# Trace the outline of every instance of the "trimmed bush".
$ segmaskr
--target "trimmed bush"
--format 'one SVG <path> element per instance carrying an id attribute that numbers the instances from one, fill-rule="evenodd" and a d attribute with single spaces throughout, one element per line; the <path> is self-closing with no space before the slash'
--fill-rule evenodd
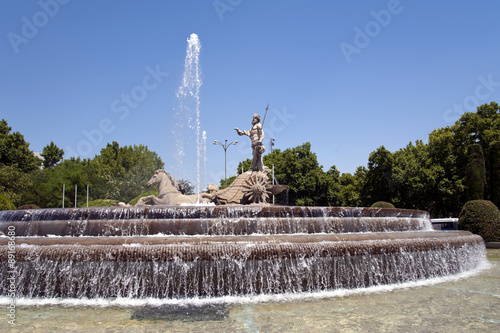
<path id="1" fill-rule="evenodd" d="M 150 196 L 148 195 L 153 195 L 158 196 L 159 193 L 158 190 L 150 190 L 143 193 L 131 200 L 128 204 L 132 206 L 134 206 L 138 201 L 141 197 Z"/>
<path id="2" fill-rule="evenodd" d="M 383 201 L 379 201 L 377 202 L 373 203 L 371 207 L 374 208 L 395 208 L 395 207 L 392 203 Z"/>
<path id="3" fill-rule="evenodd" d="M 485 242 L 496 242 L 500 241 L 500 211 L 491 201 L 483 200 L 473 200 L 466 203 L 463 207 L 459 217 L 458 228 L 461 230 L 466 230 L 479 235 L 483 238 Z"/>
<path id="4" fill-rule="evenodd" d="M 117 202 L 117 200 L 109 199 L 98 199 L 90 201 L 89 202 L 88 206 L 91 207 L 107 207 L 114 206 Z M 85 202 L 83 207 L 86 207 L 86 202 Z"/>
<path id="5" fill-rule="evenodd" d="M 2 193 L 0 193 L 0 210 L 15 210 L 16 208 L 8 196 Z"/>
<path id="6" fill-rule="evenodd" d="M 36 205 L 32 204 L 25 204 L 27 205 L 22 205 L 17 208 L 17 210 L 36 209 L 40 209 L 40 207 Z"/>

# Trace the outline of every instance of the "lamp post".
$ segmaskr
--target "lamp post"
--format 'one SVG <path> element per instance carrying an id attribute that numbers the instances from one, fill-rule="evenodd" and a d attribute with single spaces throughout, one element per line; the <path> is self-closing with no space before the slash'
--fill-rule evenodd
<path id="1" fill-rule="evenodd" d="M 271 138 L 270 139 L 270 150 L 271 154 L 273 150 L 273 146 L 275 145 L 275 138 L 273 137 Z"/>
<path id="2" fill-rule="evenodd" d="M 273 150 L 273 146 L 275 145 L 275 138 L 273 137 L 271 138 L 270 139 L 270 150 L 271 154 Z M 275 177 L 274 168 L 274 164 L 272 164 L 272 184 L 275 185 Z M 275 202 L 275 197 L 273 194 L 273 199 L 272 201 L 274 206 Z"/>
<path id="3" fill-rule="evenodd" d="M 228 140 L 226 139 L 224 144 L 216 140 L 214 140 L 213 144 L 215 145 L 219 144 L 224 150 L 225 154 L 225 185 L 227 185 L 227 150 L 230 145 L 234 144 L 234 145 L 238 143 L 238 141 L 235 141 L 228 144 L 227 142 Z"/>

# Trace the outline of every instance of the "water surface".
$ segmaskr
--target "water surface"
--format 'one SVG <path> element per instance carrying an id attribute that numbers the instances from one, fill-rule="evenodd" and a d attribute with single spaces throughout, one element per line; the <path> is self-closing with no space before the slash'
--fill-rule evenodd
<path id="1" fill-rule="evenodd" d="M 92 306 L 82 306 L 83 302 L 75 300 L 77 306 L 66 305 L 16 306 L 16 326 L 9 325 L 7 315 L 0 317 L 0 331 L 23 332 L 77 332 L 81 331 L 102 332 L 315 332 L 500 332 L 500 250 L 491 249 L 486 252 L 492 267 L 472 277 L 438 283 L 432 285 L 375 292 L 362 291 L 344 296 L 338 292 L 336 296 L 320 295 L 309 295 L 305 297 L 278 297 L 274 299 L 248 299 L 223 301 L 197 306 L 195 301 L 190 304 L 168 303 L 160 305 L 136 305 L 123 302 L 121 306 L 114 306 L 104 301 L 101 306 L 94 302 Z"/>

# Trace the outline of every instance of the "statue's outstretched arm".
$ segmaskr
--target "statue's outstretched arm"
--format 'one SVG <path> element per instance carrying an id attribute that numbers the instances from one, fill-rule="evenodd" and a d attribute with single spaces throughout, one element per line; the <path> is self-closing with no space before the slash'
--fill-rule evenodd
<path id="1" fill-rule="evenodd" d="M 248 131 L 241 131 L 241 130 L 237 128 L 233 128 L 237 131 L 237 134 L 241 136 L 243 135 L 250 136 L 250 132 Z"/>

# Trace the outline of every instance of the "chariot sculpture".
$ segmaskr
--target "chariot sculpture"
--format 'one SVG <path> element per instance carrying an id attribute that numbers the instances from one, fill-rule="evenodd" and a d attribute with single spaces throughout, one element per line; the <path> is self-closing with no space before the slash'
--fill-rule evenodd
<path id="1" fill-rule="evenodd" d="M 272 185 L 269 179 L 270 169 L 263 165 L 262 158 L 265 148 L 262 142 L 264 138 L 263 126 L 260 122 L 260 115 L 254 113 L 252 121 L 252 129 L 245 131 L 235 128 L 236 132 L 241 136 L 245 135 L 250 138 L 252 143 L 253 161 L 252 169 L 239 175 L 229 187 L 219 190 L 217 186 L 209 185 L 209 193 L 202 193 L 198 195 L 185 195 L 180 191 L 178 181 L 173 178 L 167 171 L 160 169 L 155 171 L 155 173 L 149 181 L 147 186 L 159 185 L 159 196 L 152 195 L 140 198 L 136 206 L 153 205 L 175 205 L 213 202 L 218 205 L 235 204 L 244 204 L 267 205 L 273 195 L 276 195 L 289 188 L 287 185 Z"/>

